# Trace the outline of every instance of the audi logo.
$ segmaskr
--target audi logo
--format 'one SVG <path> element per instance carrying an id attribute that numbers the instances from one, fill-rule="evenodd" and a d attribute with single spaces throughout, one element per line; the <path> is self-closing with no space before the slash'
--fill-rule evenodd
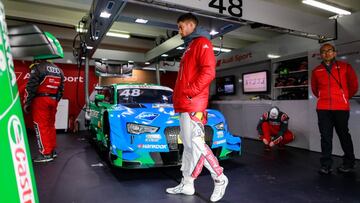
<path id="1" fill-rule="evenodd" d="M 56 67 L 51 66 L 47 66 L 46 68 L 48 72 L 53 73 L 60 74 L 60 69 Z"/>

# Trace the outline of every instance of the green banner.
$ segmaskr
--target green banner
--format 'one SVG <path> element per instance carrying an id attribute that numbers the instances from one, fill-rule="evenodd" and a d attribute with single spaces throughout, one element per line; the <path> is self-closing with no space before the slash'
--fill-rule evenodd
<path id="1" fill-rule="evenodd" d="M 28 143 L 24 122 L 15 75 L 13 61 L 10 49 L 9 39 L 7 33 L 7 28 L 5 20 L 5 13 L 2 1 L 0 1 L 0 85 L 1 89 L 0 94 L 0 161 L 1 165 L 0 170 L 0 202 L 9 203 L 35 203 L 39 202 L 37 192 Z"/>

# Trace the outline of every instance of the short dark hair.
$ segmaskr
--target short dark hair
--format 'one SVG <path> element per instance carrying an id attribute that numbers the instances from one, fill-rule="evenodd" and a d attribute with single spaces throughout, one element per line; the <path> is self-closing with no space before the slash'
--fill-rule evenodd
<path id="1" fill-rule="evenodd" d="M 187 13 L 182 15 L 177 19 L 177 23 L 187 21 L 193 21 L 195 24 L 197 26 L 199 22 L 196 16 L 191 13 Z"/>

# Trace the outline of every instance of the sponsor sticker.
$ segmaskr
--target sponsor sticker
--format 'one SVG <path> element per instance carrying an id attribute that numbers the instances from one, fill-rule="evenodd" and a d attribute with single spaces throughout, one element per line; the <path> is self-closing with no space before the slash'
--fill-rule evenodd
<path id="1" fill-rule="evenodd" d="M 160 114 L 148 112 L 143 112 L 134 118 L 146 121 L 152 121 L 156 119 Z"/>
<path id="2" fill-rule="evenodd" d="M 217 134 L 218 139 L 219 138 L 223 138 L 224 136 L 224 132 L 222 131 L 218 131 Z"/>
<path id="3" fill-rule="evenodd" d="M 12 151 L 12 155 L 14 168 L 17 181 L 18 191 L 19 196 L 21 200 L 20 202 L 35 202 L 34 193 L 32 186 L 32 181 L 30 172 L 30 168 L 28 162 L 25 143 L 24 138 L 24 132 L 19 119 L 16 115 L 12 115 L 8 122 L 8 133 L 11 151 Z"/>
<path id="4" fill-rule="evenodd" d="M 138 148 L 145 149 L 166 149 L 167 147 L 167 145 L 159 145 L 145 144 L 140 144 L 139 143 Z"/>
<path id="5" fill-rule="evenodd" d="M 145 142 L 157 142 L 161 139 L 161 135 L 159 134 L 147 134 L 145 140 Z"/>
<path id="6" fill-rule="evenodd" d="M 226 143 L 226 139 L 221 139 L 223 140 L 214 141 L 213 145 L 214 143 L 214 145 L 218 145 Z"/>

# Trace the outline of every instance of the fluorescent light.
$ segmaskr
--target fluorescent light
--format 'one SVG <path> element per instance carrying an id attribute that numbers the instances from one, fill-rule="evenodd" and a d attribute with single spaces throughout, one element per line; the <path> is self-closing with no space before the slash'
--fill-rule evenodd
<path id="1" fill-rule="evenodd" d="M 100 60 L 104 61 L 109 60 L 107 58 L 103 58 Z"/>
<path id="2" fill-rule="evenodd" d="M 124 38 L 130 38 L 130 34 L 120 33 L 111 32 L 107 32 L 106 35 L 107 36 L 115 37 Z"/>
<path id="3" fill-rule="evenodd" d="M 86 48 L 90 50 L 94 49 L 93 48 L 92 46 L 87 46 Z"/>
<path id="4" fill-rule="evenodd" d="M 134 61 L 130 60 L 129 59 L 128 63 L 134 63 Z"/>
<path id="5" fill-rule="evenodd" d="M 145 65 L 149 65 L 151 63 L 149 62 L 145 62 Z"/>
<path id="6" fill-rule="evenodd" d="M 87 59 L 85 57 L 81 57 L 81 59 Z"/>
<path id="7" fill-rule="evenodd" d="M 186 48 L 184 47 L 180 47 L 182 46 L 175 48 L 178 50 L 182 50 Z"/>
<path id="8" fill-rule="evenodd" d="M 152 67 L 145 67 L 141 69 L 145 70 L 156 70 L 156 68 Z M 161 68 L 160 67 L 159 71 L 165 71 L 165 69 Z"/>
<path id="9" fill-rule="evenodd" d="M 168 57 L 168 54 L 162 54 L 161 57 Z"/>
<path id="10" fill-rule="evenodd" d="M 101 11 L 100 17 L 105 18 L 109 18 L 111 15 L 111 13 L 106 12 L 108 11 L 103 11 L 102 13 Z"/>
<path id="11" fill-rule="evenodd" d="M 217 30 L 212 30 L 210 33 L 210 35 L 215 35 L 219 33 L 220 32 L 215 31 Z"/>
<path id="12" fill-rule="evenodd" d="M 348 11 L 343 9 L 338 8 L 334 6 L 333 6 L 323 3 L 313 0 L 303 0 L 302 3 L 312 6 L 329 11 L 335 13 L 336 13 L 340 15 L 351 15 L 351 12 Z"/>
<path id="13" fill-rule="evenodd" d="M 280 55 L 270 54 L 268 54 L 267 57 L 273 59 L 281 57 Z"/>
<path id="14" fill-rule="evenodd" d="M 149 21 L 148 20 L 139 18 L 135 20 L 136 23 L 145 24 Z"/>
<path id="15" fill-rule="evenodd" d="M 230 50 L 232 49 L 222 48 L 220 49 L 219 47 L 213 47 L 214 52 L 215 51 L 219 51 L 227 53 L 232 51 Z"/>

